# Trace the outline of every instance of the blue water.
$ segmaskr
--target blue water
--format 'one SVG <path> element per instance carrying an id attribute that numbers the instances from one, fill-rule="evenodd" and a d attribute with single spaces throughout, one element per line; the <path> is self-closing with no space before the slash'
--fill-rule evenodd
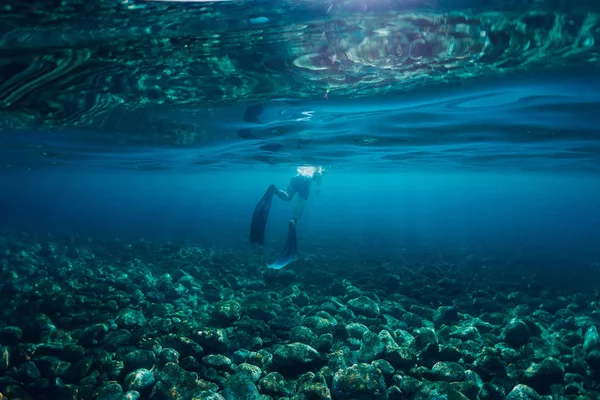
<path id="1" fill-rule="evenodd" d="M 276 99 L 261 104 L 263 109 L 256 122 L 243 121 L 248 103 L 201 110 L 205 138 L 202 144 L 158 145 L 101 143 L 102 135 L 92 132 L 5 132 L 2 137 L 2 225 L 16 230 L 155 240 L 181 240 L 240 251 L 257 251 L 248 244 L 249 221 L 255 204 L 270 183 L 285 188 L 297 165 L 309 163 L 326 167 L 322 194 L 312 195 L 298 232 L 300 255 L 349 253 L 393 255 L 416 248 L 467 255 L 473 252 L 503 252 L 508 258 L 523 251 L 597 260 L 600 247 L 600 214 L 598 210 L 600 153 L 597 129 L 600 107 L 600 75 L 589 69 L 577 76 L 567 73 L 513 75 L 504 79 L 483 80 L 365 99 L 318 98 L 311 100 Z M 295 205 L 276 201 L 268 229 L 266 253 L 274 256 L 284 244 L 287 224 Z"/>
<path id="2" fill-rule="evenodd" d="M 300 255 L 325 260 L 329 257 L 381 255 L 391 259 L 406 251 L 432 251 L 466 256 L 474 252 L 479 254 L 500 252 L 508 259 L 523 253 L 586 259 L 591 263 L 598 259 L 600 218 L 597 207 L 600 190 L 597 177 L 589 174 L 509 173 L 441 171 L 433 172 L 352 172 L 332 170 L 324 178 L 321 194 L 312 194 L 298 229 Z M 3 177 L 4 194 L 0 202 L 3 212 L 3 225 L 29 232 L 136 240 L 189 242 L 217 248 L 246 252 L 263 251 L 274 257 L 284 245 L 287 228 L 295 203 L 286 204 L 275 199 L 267 230 L 264 249 L 249 245 L 249 226 L 253 208 L 270 183 L 284 188 L 294 169 L 281 167 L 270 171 L 230 171 L 183 173 L 145 171 L 141 172 L 23 171 Z"/>

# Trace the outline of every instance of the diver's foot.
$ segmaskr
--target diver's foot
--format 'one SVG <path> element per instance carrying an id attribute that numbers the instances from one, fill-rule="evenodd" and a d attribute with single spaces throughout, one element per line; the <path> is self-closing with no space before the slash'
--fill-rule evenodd
<path id="1" fill-rule="evenodd" d="M 273 184 L 272 184 L 268 187 L 268 191 L 273 194 L 277 192 L 277 189 L 275 185 Z"/>

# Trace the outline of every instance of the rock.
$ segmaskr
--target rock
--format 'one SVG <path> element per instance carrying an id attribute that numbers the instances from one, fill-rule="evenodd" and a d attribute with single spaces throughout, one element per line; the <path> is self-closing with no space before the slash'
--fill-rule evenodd
<path id="1" fill-rule="evenodd" d="M 96 346 L 99 342 L 109 330 L 109 326 L 103 322 L 98 324 L 92 325 L 84 329 L 78 339 L 78 343 L 84 346 Z"/>
<path id="2" fill-rule="evenodd" d="M 436 311 L 428 307 L 421 306 L 416 304 L 414 304 L 410 306 L 409 311 L 418 315 L 425 319 L 432 320 L 436 312 Z"/>
<path id="3" fill-rule="evenodd" d="M 332 335 L 336 341 L 342 341 L 350 337 L 350 336 L 345 325 L 341 324 L 337 323 L 339 324 L 334 325 L 332 331 Z"/>
<path id="4" fill-rule="evenodd" d="M 440 348 L 438 344 L 428 343 L 425 348 L 421 350 L 418 354 L 418 358 L 424 366 L 432 367 L 434 363 L 440 359 Z"/>
<path id="5" fill-rule="evenodd" d="M 442 306 L 437 309 L 433 315 L 432 319 L 436 327 L 438 327 L 444 324 L 448 325 L 452 324 L 456 324 L 460 320 L 458 312 L 455 307 L 451 306 Z"/>
<path id="6" fill-rule="evenodd" d="M 394 333 L 396 337 L 396 342 L 399 346 L 410 347 L 413 345 L 414 341 L 414 336 L 408 332 L 404 330 L 400 329 L 396 329 Z"/>
<path id="7" fill-rule="evenodd" d="M 158 359 L 160 363 L 164 365 L 165 364 L 169 362 L 178 363 L 179 361 L 180 354 L 174 349 L 170 348 L 163 348 L 159 354 Z"/>
<path id="8" fill-rule="evenodd" d="M 400 319 L 404 316 L 403 315 L 407 313 L 407 311 L 396 303 L 388 301 L 384 301 L 381 305 L 381 313 L 384 314 L 391 316 L 395 318 Z"/>
<path id="9" fill-rule="evenodd" d="M 219 353 L 223 352 L 225 353 L 229 351 L 231 344 L 224 329 L 208 329 L 204 330 L 198 330 L 193 333 L 192 338 L 194 340 L 198 343 L 207 351 L 211 353 Z"/>
<path id="10" fill-rule="evenodd" d="M 77 385 L 69 384 L 64 384 L 61 382 L 54 382 L 56 386 L 56 400 L 78 400 L 78 393 L 79 389 Z"/>
<path id="11" fill-rule="evenodd" d="M 459 364 L 455 362 L 443 362 L 437 362 L 433 367 L 431 372 L 434 380 L 450 382 L 459 382 L 465 380 L 465 371 L 463 367 Z"/>
<path id="12" fill-rule="evenodd" d="M 282 308 L 279 304 L 275 303 L 268 303 L 260 302 L 262 303 L 248 304 L 242 309 L 243 313 L 252 319 L 265 321 L 266 322 L 271 320 L 275 318 L 282 312 Z"/>
<path id="13" fill-rule="evenodd" d="M 243 373 L 247 374 L 251 378 L 254 383 L 258 383 L 262 373 L 262 369 L 257 366 L 251 364 L 245 363 L 243 363 L 236 367 L 236 373 Z"/>
<path id="14" fill-rule="evenodd" d="M 111 360 L 104 366 L 108 375 L 108 377 L 112 380 L 120 380 L 122 377 L 123 372 L 124 374 L 124 366 L 122 361 L 116 360 Z"/>
<path id="15" fill-rule="evenodd" d="M 201 371 L 202 367 L 200 363 L 196 358 L 192 356 L 188 356 L 188 357 L 183 358 L 181 362 L 181 368 L 182 368 L 187 371 L 194 371 L 196 372 Z"/>
<path id="16" fill-rule="evenodd" d="M 414 313 L 408 312 L 407 312 L 401 316 L 401 322 L 405 324 L 407 328 L 419 328 L 423 326 L 423 322 L 420 316 Z"/>
<path id="17" fill-rule="evenodd" d="M 302 325 L 311 329 L 314 333 L 318 335 L 332 332 L 333 328 L 337 323 L 336 319 L 328 313 L 321 311 L 316 314 L 317 315 L 307 317 L 302 320 Z"/>
<path id="18" fill-rule="evenodd" d="M 315 341 L 314 346 L 316 350 L 322 353 L 326 353 L 330 350 L 333 345 L 334 341 L 332 334 L 328 333 L 322 335 Z"/>
<path id="19" fill-rule="evenodd" d="M 50 356 L 43 356 L 35 359 L 36 366 L 38 367 L 40 372 L 43 377 L 50 379 L 58 377 L 65 377 L 68 371 L 72 364 L 61 360 L 56 357 Z"/>
<path id="20" fill-rule="evenodd" d="M 346 342 L 347 346 L 352 350 L 359 350 L 362 342 L 361 341 L 361 340 L 353 338 L 348 338 Z"/>
<path id="21" fill-rule="evenodd" d="M 506 376 L 506 368 L 504 364 L 501 359 L 496 356 L 486 355 L 481 357 L 477 358 L 473 364 L 473 369 L 485 380 L 490 380 L 495 377 L 502 377 Z"/>
<path id="22" fill-rule="evenodd" d="M 72 364 L 67 374 L 68 379 L 71 381 L 78 382 L 86 376 L 90 370 L 94 362 L 93 358 L 89 357 L 85 357 L 74 364 Z"/>
<path id="23" fill-rule="evenodd" d="M 443 382 L 435 382 L 431 383 L 425 382 L 419 389 L 412 397 L 412 400 L 438 400 L 436 399 L 469 400 L 466 396 L 454 388 L 451 383 Z"/>
<path id="24" fill-rule="evenodd" d="M 241 305 L 237 302 L 233 300 L 225 300 L 217 303 L 214 308 L 213 313 L 213 318 L 221 322 L 231 322 L 236 321 L 240 319 L 242 309 Z"/>
<path id="25" fill-rule="evenodd" d="M 76 362 L 82 358 L 85 355 L 86 351 L 84 347 L 79 345 L 70 344 L 50 343 L 45 343 L 36 346 L 35 351 L 35 356 L 49 356 L 56 357 L 64 361 L 72 362 Z"/>
<path id="26" fill-rule="evenodd" d="M 129 390 L 123 394 L 123 396 L 121 400 L 140 400 L 141 398 L 141 394 L 138 392 L 134 390 Z"/>
<path id="27" fill-rule="evenodd" d="M 275 372 L 272 372 L 267 375 L 260 381 L 259 386 L 260 391 L 268 395 L 275 397 L 287 397 L 292 395 L 292 391 L 287 387 L 287 384 L 283 376 L 279 373 Z"/>
<path id="28" fill-rule="evenodd" d="M 592 350 L 600 348 L 600 336 L 596 327 L 597 326 L 590 326 L 587 330 L 585 334 L 584 339 L 583 350 L 586 355 L 590 353 Z"/>
<path id="29" fill-rule="evenodd" d="M 357 298 L 349 300 L 347 304 L 350 309 L 355 312 L 364 316 L 373 318 L 378 316 L 380 312 L 378 304 L 366 296 L 362 296 Z"/>
<path id="30" fill-rule="evenodd" d="M 129 331 L 124 329 L 109 332 L 101 339 L 100 343 L 103 347 L 110 351 L 115 351 L 122 347 L 128 346 L 131 342 L 133 337 Z"/>
<path id="31" fill-rule="evenodd" d="M 7 346 L 0 346 L 0 372 L 4 372 L 11 366 L 12 362 L 12 352 L 11 347 Z"/>
<path id="32" fill-rule="evenodd" d="M 358 339 L 362 339 L 364 333 L 368 331 L 369 330 L 365 325 L 358 323 L 351 323 L 346 326 L 347 333 L 348 333 L 350 337 Z"/>
<path id="33" fill-rule="evenodd" d="M 181 336 L 174 334 L 168 334 L 163 341 L 163 348 L 171 348 L 180 354 L 184 358 L 191 356 L 197 358 L 201 358 L 204 354 L 204 348 L 199 344 L 193 340 L 185 336 Z"/>
<path id="34" fill-rule="evenodd" d="M 397 386 L 393 385 L 388 388 L 387 395 L 387 400 L 404 400 L 405 398 L 403 393 L 401 389 Z"/>
<path id="35" fill-rule="evenodd" d="M 454 346 L 450 345 L 440 345 L 439 348 L 439 352 L 438 356 L 440 361 L 459 361 L 463 356 L 460 349 Z"/>
<path id="36" fill-rule="evenodd" d="M 482 333 L 491 333 L 495 329 L 493 325 L 478 318 L 474 318 L 471 322 L 472 326 Z"/>
<path id="37" fill-rule="evenodd" d="M 297 366 L 308 366 L 320 360 L 320 355 L 314 348 L 302 343 L 298 342 L 279 346 L 275 351 L 273 355 L 273 362 L 276 367 L 287 368 Z"/>
<path id="38" fill-rule="evenodd" d="M 356 357 L 351 351 L 338 350 L 332 353 L 328 356 L 328 368 L 333 371 L 336 371 L 340 369 L 345 369 L 355 363 Z"/>
<path id="39" fill-rule="evenodd" d="M 541 400 L 541 397 L 535 390 L 528 386 L 520 384 L 518 384 L 511 391 L 506 398 L 506 400 Z"/>
<path id="40" fill-rule="evenodd" d="M 331 394 L 326 381 L 322 375 L 317 375 L 312 372 L 309 372 L 300 376 L 297 383 L 297 388 L 296 395 L 292 398 L 298 400 L 302 399 L 321 400 L 331 400 Z"/>
<path id="41" fill-rule="evenodd" d="M 470 326 L 465 327 L 458 327 L 449 334 L 449 337 L 453 338 L 457 338 L 463 340 L 477 340 L 481 337 L 480 333 L 477 328 Z"/>
<path id="42" fill-rule="evenodd" d="M 386 399 L 387 395 L 385 380 L 382 372 L 375 367 L 365 363 L 358 363 L 349 368 L 336 372 L 333 379 L 332 392 L 333 398 L 360 400 L 382 400 Z"/>
<path id="43" fill-rule="evenodd" d="M 469 399 L 475 399 L 479 398 L 482 391 L 483 386 L 483 382 L 481 378 L 477 373 L 472 370 L 465 370 L 465 377 L 464 381 L 460 385 L 460 389 L 461 393 L 465 394 Z"/>
<path id="44" fill-rule="evenodd" d="M 368 363 L 382 356 L 385 350 L 385 346 L 379 336 L 374 333 L 370 331 L 366 331 L 363 336 L 361 343 L 360 349 L 358 354 L 358 358 L 359 362 Z"/>
<path id="45" fill-rule="evenodd" d="M 386 330 L 382 330 L 378 335 L 380 339 L 383 343 L 386 346 L 390 346 L 397 347 L 398 345 L 395 341 L 393 337 L 390 333 L 390 332 Z"/>
<path id="46" fill-rule="evenodd" d="M 592 370 L 596 370 L 594 371 L 600 370 L 600 349 L 594 349 L 589 352 L 585 359 L 588 364 Z"/>
<path id="47" fill-rule="evenodd" d="M 12 346 L 18 344 L 21 340 L 23 336 L 23 332 L 20 327 L 12 326 L 7 326 L 0 329 L 0 345 L 7 345 Z"/>
<path id="48" fill-rule="evenodd" d="M 110 300 L 106 302 L 105 306 L 107 310 L 111 312 L 115 312 L 118 311 L 119 307 L 117 302 L 114 300 Z"/>
<path id="49" fill-rule="evenodd" d="M 296 326 L 290 330 L 290 340 L 297 342 L 303 343 L 309 345 L 317 339 L 317 335 L 313 333 L 313 332 L 310 328 L 302 326 Z"/>
<path id="50" fill-rule="evenodd" d="M 433 344 L 438 345 L 438 338 L 436 333 L 434 329 L 425 327 L 423 328 L 418 328 L 413 332 L 415 339 L 415 346 L 419 349 L 423 349 L 429 344 Z"/>
<path id="51" fill-rule="evenodd" d="M 125 378 L 123 385 L 126 390 L 134 390 L 142 393 L 151 390 L 155 383 L 155 378 L 151 371 L 142 368 L 134 371 L 128 374 Z"/>
<path id="52" fill-rule="evenodd" d="M 35 397 L 33 397 L 22 387 L 16 383 L 11 380 L 3 381 L 5 382 L 0 381 L 0 388 L 2 396 L 0 398 L 8 400 L 35 400 Z M 31 390 L 31 384 L 28 390 Z"/>
<path id="53" fill-rule="evenodd" d="M 241 399 L 248 400 L 259 400 L 261 396 L 251 378 L 245 374 L 236 374 L 225 381 L 225 387 L 223 393 L 224 400 L 237 400 Z"/>
<path id="54" fill-rule="evenodd" d="M 155 375 L 156 383 L 153 393 L 153 400 L 171 400 L 175 398 L 184 399 L 192 399 L 196 393 L 207 390 L 211 387 L 211 385 L 199 379 L 196 373 L 186 371 L 175 363 L 168 363 Z"/>
<path id="55" fill-rule="evenodd" d="M 141 310 L 127 309 L 123 309 L 118 315 L 115 322 L 119 328 L 133 329 L 134 328 L 144 326 L 147 322 L 146 318 Z"/>
<path id="56" fill-rule="evenodd" d="M 561 339 L 562 342 L 569 347 L 573 347 L 581 343 L 582 343 L 582 337 L 579 333 L 575 332 L 567 332 Z M 584 347 L 584 351 L 587 355 L 588 352 L 586 352 Z"/>
<path id="57" fill-rule="evenodd" d="M 129 353 L 125 356 L 123 360 L 124 368 L 125 372 L 128 372 L 139 369 L 151 369 L 156 362 L 156 357 L 153 351 L 147 350 L 136 350 Z"/>
<path id="58" fill-rule="evenodd" d="M 250 353 L 250 351 L 243 349 L 241 349 L 236 351 L 231 355 L 231 359 L 233 363 L 238 364 L 240 364 L 245 363 Z"/>
<path id="59" fill-rule="evenodd" d="M 514 318 L 507 324 L 502 333 L 502 340 L 510 345 L 518 347 L 523 345 L 527 343 L 531 337 L 531 333 L 529 328 L 527 324 L 521 320 Z"/>
<path id="60" fill-rule="evenodd" d="M 302 292 L 298 290 L 299 291 L 295 291 L 291 294 L 286 296 L 282 299 L 282 302 L 288 302 L 288 301 L 300 307 L 308 306 L 310 303 L 310 297 L 304 292 Z"/>
<path id="61" fill-rule="evenodd" d="M 419 391 L 423 385 L 423 383 L 417 379 L 413 377 L 409 376 L 400 377 L 400 381 L 397 385 L 405 396 L 409 397 L 409 398 Z M 399 375 L 395 375 L 394 377 L 399 377 Z"/>
<path id="62" fill-rule="evenodd" d="M 247 359 L 247 362 L 251 364 L 256 365 L 262 368 L 263 366 L 267 365 L 272 362 L 274 356 L 267 351 L 265 350 L 260 350 L 256 352 L 250 352 Z"/>
<path id="63" fill-rule="evenodd" d="M 223 396 L 221 394 L 208 391 L 202 391 L 194 396 L 193 400 L 225 400 Z"/>
<path id="64" fill-rule="evenodd" d="M 26 361 L 18 368 L 18 376 L 24 383 L 28 383 L 32 382 L 41 377 L 41 373 L 33 361 Z"/>
<path id="65" fill-rule="evenodd" d="M 405 347 L 395 347 L 389 346 L 385 348 L 385 352 L 384 359 L 389 362 L 395 367 L 407 371 L 415 365 L 416 361 L 416 353 L 411 348 Z"/>
<path id="66" fill-rule="evenodd" d="M 372 362 L 371 365 L 376 368 L 380 370 L 385 378 L 389 378 L 394 374 L 395 370 L 393 366 L 387 361 L 379 359 Z"/>
<path id="67" fill-rule="evenodd" d="M 525 376 L 530 386 L 538 391 L 546 392 L 552 384 L 563 384 L 565 373 L 565 369 L 563 363 L 559 360 L 552 357 L 547 357 L 539 363 L 531 365 L 525 372 Z"/>
<path id="68" fill-rule="evenodd" d="M 232 363 L 229 358 L 220 354 L 215 355 L 209 355 L 205 356 L 202 360 L 205 365 L 217 369 L 229 369 Z"/>
<path id="69" fill-rule="evenodd" d="M 108 382 L 102 385 L 98 391 L 98 395 L 96 400 L 122 400 L 123 393 L 123 389 L 120 384 Z"/>

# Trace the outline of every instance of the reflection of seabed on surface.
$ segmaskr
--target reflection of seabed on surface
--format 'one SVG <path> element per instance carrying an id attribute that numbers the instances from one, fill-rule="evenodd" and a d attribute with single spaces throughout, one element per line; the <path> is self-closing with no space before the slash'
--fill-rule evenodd
<path id="1" fill-rule="evenodd" d="M 243 3 L 243 0 L 146 0 L 144 1 L 151 2 L 177 2 L 198 3 L 205 3 L 224 2 L 229 2 L 238 4 Z"/>

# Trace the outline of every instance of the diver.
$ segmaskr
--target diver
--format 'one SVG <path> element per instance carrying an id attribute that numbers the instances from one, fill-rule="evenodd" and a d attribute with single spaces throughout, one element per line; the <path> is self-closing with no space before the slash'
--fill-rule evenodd
<path id="1" fill-rule="evenodd" d="M 291 178 L 286 190 L 278 189 L 275 185 L 271 184 L 257 205 L 253 213 L 250 238 L 252 243 L 264 244 L 265 231 L 273 196 L 275 195 L 283 201 L 290 202 L 297 193 L 298 195 L 298 202 L 294 210 L 293 218 L 288 222 L 288 238 L 284 249 L 281 255 L 275 263 L 268 267 L 272 269 L 281 269 L 287 265 L 295 259 L 296 251 L 296 224 L 304 209 L 308 200 L 313 181 L 317 186 L 317 194 L 320 193 L 320 188 L 324 169 L 321 167 L 307 166 L 297 167 L 297 174 Z"/>
<path id="2" fill-rule="evenodd" d="M 298 202 L 295 208 L 292 220 L 293 219 L 296 223 L 302 213 L 308 200 L 312 183 L 315 182 L 317 186 L 317 194 L 320 193 L 320 189 L 323 173 L 323 167 L 299 167 L 295 176 L 291 178 L 286 191 L 276 188 L 272 189 L 277 197 L 284 201 L 288 202 L 291 201 L 295 194 L 298 193 Z"/>

